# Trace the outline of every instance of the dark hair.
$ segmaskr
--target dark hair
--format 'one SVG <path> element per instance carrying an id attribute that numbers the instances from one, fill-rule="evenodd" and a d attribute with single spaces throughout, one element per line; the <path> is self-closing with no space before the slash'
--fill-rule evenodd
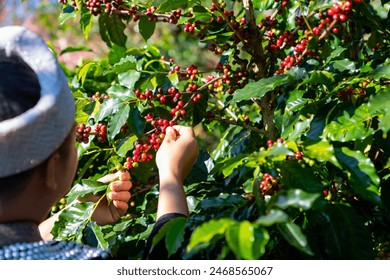
<path id="1" fill-rule="evenodd" d="M 0 51 L 0 122 L 9 119 L 13 118 L 21 114 L 35 106 L 40 98 L 41 87 L 37 75 L 33 70 L 20 56 L 13 52 L 8 55 L 3 48 Z M 0 197 L 6 195 L 11 196 L 15 195 L 23 189 L 27 180 L 31 177 L 33 170 L 29 170 L 22 173 L 4 178 L 0 178 Z"/>
<path id="2" fill-rule="evenodd" d="M 0 49 L 0 122 L 9 119 L 13 118 L 23 113 L 29 109 L 35 106 L 40 98 L 41 87 L 37 75 L 33 70 L 20 56 L 13 52 L 11 52 L 8 56 L 4 49 Z"/>

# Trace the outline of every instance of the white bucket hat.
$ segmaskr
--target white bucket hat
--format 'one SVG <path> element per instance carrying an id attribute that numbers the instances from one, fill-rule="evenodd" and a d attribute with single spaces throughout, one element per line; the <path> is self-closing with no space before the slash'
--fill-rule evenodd
<path id="1" fill-rule="evenodd" d="M 58 62 L 42 38 L 33 32 L 21 26 L 7 26 L 0 28 L 0 49 L 4 49 L 6 54 L 14 53 L 20 56 L 33 70 L 36 74 L 41 88 L 41 95 L 39 101 L 35 106 L 16 117 L 0 122 L 0 178 L 11 176 L 30 169 L 38 165 L 48 158 L 61 144 L 65 139 L 74 125 L 75 117 L 75 105 L 74 100 L 69 88 L 67 79 Z"/>

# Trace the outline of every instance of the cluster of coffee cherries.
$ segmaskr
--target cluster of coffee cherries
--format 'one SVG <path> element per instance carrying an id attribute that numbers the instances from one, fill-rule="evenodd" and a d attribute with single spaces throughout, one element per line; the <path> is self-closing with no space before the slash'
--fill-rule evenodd
<path id="1" fill-rule="evenodd" d="M 80 143 L 85 143 L 85 144 L 89 142 L 89 137 L 92 130 L 93 129 L 89 126 L 84 125 L 86 124 L 80 124 L 76 126 L 76 141 Z"/>
<path id="2" fill-rule="evenodd" d="M 110 95 L 100 93 L 98 92 L 97 92 L 91 96 L 91 101 L 96 101 L 100 103 L 103 103 L 104 100 L 110 97 L 108 96 Z"/>
<path id="3" fill-rule="evenodd" d="M 352 10 L 353 2 L 350 0 L 348 0 L 345 2 L 334 3 L 331 8 L 327 9 L 325 13 L 321 13 L 320 16 L 320 24 L 317 26 L 313 28 L 313 33 L 316 35 L 320 35 L 333 21 L 341 23 L 346 22 L 350 15 Z M 336 34 L 339 32 L 339 28 L 335 25 L 332 29 L 332 32 Z"/>
<path id="4" fill-rule="evenodd" d="M 109 13 L 107 12 L 112 12 L 112 8 L 117 6 L 116 5 L 122 4 L 120 3 L 123 1 L 101 0 L 89 0 L 86 2 L 86 6 L 89 11 L 92 15 L 96 16 L 102 13 L 103 11 Z"/>
<path id="5" fill-rule="evenodd" d="M 280 190 L 280 187 L 278 183 L 278 179 L 273 177 L 273 176 L 268 173 L 266 173 L 262 176 L 262 180 L 260 183 L 260 190 L 263 197 L 266 195 L 271 195 Z"/>
<path id="6" fill-rule="evenodd" d="M 145 116 L 145 120 L 150 123 L 153 128 L 147 135 L 147 139 L 140 140 L 136 143 L 132 152 L 132 156 L 127 157 L 124 166 L 126 168 L 129 170 L 133 168 L 138 166 L 139 162 L 150 162 L 153 158 L 153 151 L 157 151 L 159 149 L 162 142 L 165 137 L 166 130 L 168 126 L 173 126 L 177 123 L 174 121 L 155 117 L 151 112 Z"/>
<path id="7" fill-rule="evenodd" d="M 103 143 L 107 141 L 106 134 L 107 136 L 107 127 L 104 123 L 99 123 L 95 126 L 94 131 L 92 127 L 82 123 L 76 126 L 76 141 L 80 143 L 85 143 L 85 144 L 89 142 L 89 136 L 93 134 L 96 135 L 99 142 Z"/>
<path id="8" fill-rule="evenodd" d="M 275 73 L 280 74 L 294 66 L 301 61 L 301 59 L 304 55 L 315 57 L 318 55 L 312 50 L 308 49 L 308 43 L 314 36 L 318 36 L 322 40 L 329 32 L 333 32 L 335 34 L 339 33 L 341 24 L 347 21 L 351 14 L 353 3 L 361 3 L 361 0 L 356 1 L 348 0 L 347 1 L 334 3 L 332 7 L 323 12 L 319 13 L 320 22 L 310 30 L 308 29 L 304 30 L 304 38 L 296 44 L 291 37 L 287 40 L 284 38 L 279 37 L 275 43 L 273 41 L 268 47 L 273 50 L 278 50 L 284 47 L 294 46 L 293 47 L 294 54 L 288 55 L 280 62 L 280 66 Z M 303 28 L 305 22 L 302 16 L 294 18 L 299 28 Z M 269 28 L 275 25 L 275 20 L 269 19 L 264 23 Z"/>

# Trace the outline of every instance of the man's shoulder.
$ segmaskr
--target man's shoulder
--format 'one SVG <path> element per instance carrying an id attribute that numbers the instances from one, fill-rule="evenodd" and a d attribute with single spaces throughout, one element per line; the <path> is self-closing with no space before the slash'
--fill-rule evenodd
<path id="1" fill-rule="evenodd" d="M 0 250 L 0 260 L 86 260 L 97 259 L 101 260 L 106 259 L 110 259 L 110 255 L 108 251 L 86 245 L 81 244 L 71 241 L 38 241 L 40 242 L 22 243 L 16 243 L 4 246 Z"/>

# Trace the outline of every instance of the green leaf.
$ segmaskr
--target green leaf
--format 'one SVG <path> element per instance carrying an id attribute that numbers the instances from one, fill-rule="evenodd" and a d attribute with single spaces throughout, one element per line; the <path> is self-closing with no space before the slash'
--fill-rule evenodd
<path id="1" fill-rule="evenodd" d="M 351 117 L 345 110 L 343 116 L 338 117 L 337 120 L 333 121 L 326 126 L 323 133 L 325 136 L 334 141 L 338 141 L 343 142 L 361 140 L 366 138 L 374 133 L 374 131 L 369 125 L 371 122 L 372 116 L 369 111 L 369 108 L 367 104 L 363 104 L 357 108 Z"/>
<path id="2" fill-rule="evenodd" d="M 130 110 L 130 106 L 126 104 L 121 104 L 118 109 L 118 110 L 109 120 L 108 125 L 108 129 L 107 129 L 109 137 L 112 139 L 119 133 L 121 129 L 126 123 L 129 116 Z"/>
<path id="3" fill-rule="evenodd" d="M 108 70 L 104 72 L 104 75 L 111 74 L 116 74 L 129 71 L 130 70 L 136 70 L 137 68 L 137 61 L 135 57 L 131 55 L 127 55 L 126 57 L 122 57 L 119 62 L 115 64 Z"/>
<path id="4" fill-rule="evenodd" d="M 75 19 L 76 17 L 76 12 L 73 6 L 69 5 L 68 5 L 63 8 L 61 13 L 59 17 L 59 24 L 62 25 L 68 20 L 71 19 Z"/>
<path id="5" fill-rule="evenodd" d="M 89 118 L 89 114 L 88 114 L 82 110 L 90 101 L 86 99 L 80 99 L 77 99 L 75 103 L 76 107 L 76 113 L 75 122 L 78 124 L 83 123 L 87 123 Z"/>
<path id="6" fill-rule="evenodd" d="M 330 88 L 335 81 L 335 80 L 332 73 L 322 70 L 323 71 L 318 70 L 316 71 L 312 71 L 310 77 L 302 82 L 301 85 L 309 84 L 310 85 L 315 85 L 319 84 L 324 85 Z"/>
<path id="7" fill-rule="evenodd" d="M 249 100 L 252 98 L 260 98 L 264 96 L 267 92 L 275 90 L 276 87 L 287 84 L 290 80 L 290 77 L 287 75 L 277 75 L 269 78 L 265 78 L 258 80 L 260 81 L 252 82 L 248 83 L 244 88 L 236 90 L 233 97 L 233 101 L 238 101 Z"/>
<path id="8" fill-rule="evenodd" d="M 268 157 L 272 159 L 274 161 L 278 161 L 285 160 L 286 158 L 286 156 L 293 156 L 294 154 L 288 147 L 288 146 L 282 143 L 277 143 L 276 145 L 272 146 L 272 147 L 269 151 Z"/>
<path id="9" fill-rule="evenodd" d="M 112 115 L 116 112 L 117 112 L 122 103 L 123 105 L 122 101 L 116 98 L 108 98 L 102 103 L 99 112 L 95 115 L 96 121 L 97 122 L 102 121 L 106 118 Z"/>
<path id="10" fill-rule="evenodd" d="M 224 160 L 219 161 L 215 166 L 213 173 L 218 171 L 222 171 L 225 177 L 229 176 L 235 169 L 244 164 L 247 158 L 248 157 L 244 154 L 241 154 L 237 156 L 232 158 L 227 158 Z"/>
<path id="11" fill-rule="evenodd" d="M 339 58 L 342 53 L 346 50 L 347 50 L 346 48 L 339 46 L 327 57 L 326 63 L 328 63 L 334 59 L 335 58 Z"/>
<path id="12" fill-rule="evenodd" d="M 317 231 L 312 238 L 316 239 L 320 238 L 320 242 L 326 244 L 327 259 L 340 259 L 347 260 L 357 259 L 362 260 L 375 258 L 374 248 L 372 240 L 372 231 L 365 224 L 366 219 L 359 215 L 353 208 L 346 205 L 338 204 L 328 204 L 321 214 L 323 218 L 319 221 L 315 221 L 309 218 L 309 223 L 315 226 L 319 226 L 321 234 L 319 235 Z"/>
<path id="13" fill-rule="evenodd" d="M 92 223 L 91 224 L 91 228 L 95 236 L 98 243 L 98 247 L 103 249 L 107 249 L 109 245 L 109 243 L 104 239 L 104 235 L 102 231 L 101 227 L 94 222 Z"/>
<path id="14" fill-rule="evenodd" d="M 341 60 L 336 60 L 333 62 L 333 66 L 335 70 L 337 70 L 341 72 L 348 71 L 348 72 L 352 72 L 356 70 L 355 63 L 355 62 L 348 59 L 345 59 Z"/>
<path id="15" fill-rule="evenodd" d="M 270 209 L 270 210 L 267 214 L 260 217 L 253 223 L 255 223 L 259 225 L 268 227 L 279 223 L 284 223 L 288 222 L 289 218 L 289 217 L 284 211 L 277 209 Z"/>
<path id="16" fill-rule="evenodd" d="M 203 243 L 210 243 L 214 242 L 219 239 L 220 239 L 224 236 L 225 232 L 230 226 L 234 224 L 234 221 L 226 218 L 215 220 L 211 220 L 202 224 L 195 229 L 190 238 L 189 243 L 187 247 L 187 251 L 191 251 L 193 249 L 197 246 Z"/>
<path id="17" fill-rule="evenodd" d="M 269 202 L 267 207 L 275 207 L 275 206 L 284 210 L 290 207 L 292 207 L 305 210 L 309 210 L 320 195 L 320 193 L 308 193 L 300 189 L 290 189 L 292 190 L 282 191 L 273 196 Z"/>
<path id="18" fill-rule="evenodd" d="M 201 201 L 198 206 L 201 209 L 206 210 L 204 209 L 214 208 L 219 209 L 217 208 L 233 207 L 237 207 L 241 205 L 246 202 L 245 198 L 244 198 L 240 195 L 234 195 L 230 194 L 228 195 L 221 195 L 217 197 L 212 197 L 206 198 Z"/>
<path id="19" fill-rule="evenodd" d="M 168 257 L 177 252 L 177 251 L 181 246 L 184 240 L 184 235 L 186 227 L 187 222 L 187 218 L 182 217 L 178 217 L 167 223 L 169 223 L 169 227 L 165 238 L 165 242 L 168 253 Z"/>
<path id="20" fill-rule="evenodd" d="M 286 162 L 281 162 L 280 166 L 281 172 L 280 172 L 283 183 L 289 188 L 301 189 L 307 192 L 314 193 L 321 192 L 324 187 L 324 185 L 320 183 L 318 178 L 314 175 L 313 171 L 309 168 L 303 168 L 298 162 L 294 161 L 284 161 Z"/>
<path id="21" fill-rule="evenodd" d="M 78 198 L 83 197 L 90 194 L 97 194 L 102 192 L 106 192 L 107 187 L 109 186 L 105 183 L 102 183 L 95 180 L 83 179 L 80 184 L 76 184 L 67 195 L 69 200 L 73 201 L 74 200 Z"/>
<path id="22" fill-rule="evenodd" d="M 188 185 L 205 181 L 207 181 L 208 176 L 210 172 L 214 166 L 214 163 L 207 151 L 201 150 L 199 153 L 195 163 L 192 168 L 189 174 L 186 176 L 185 181 L 185 185 Z"/>
<path id="23" fill-rule="evenodd" d="M 90 13 L 81 13 L 80 21 L 80 25 L 84 35 L 86 39 L 87 40 L 88 40 L 90 29 L 91 31 L 93 21 L 92 20 L 92 14 Z"/>
<path id="24" fill-rule="evenodd" d="M 146 41 L 153 35 L 156 25 L 156 23 L 151 21 L 146 17 L 141 17 L 139 21 L 139 31 L 145 41 Z"/>
<path id="25" fill-rule="evenodd" d="M 379 184 L 380 180 L 378 176 L 374 165 L 369 158 L 359 151 L 353 151 L 345 147 L 339 149 L 335 149 L 337 159 L 349 173 L 349 178 L 351 185 L 352 189 L 359 195 L 363 198 L 368 200 L 376 204 L 380 205 Z"/>
<path id="26" fill-rule="evenodd" d="M 204 118 L 206 114 L 208 106 L 209 95 L 207 94 L 203 94 L 203 96 L 197 103 L 193 103 L 193 110 L 192 117 L 193 123 L 192 121 L 192 126 L 195 126 L 201 122 Z"/>
<path id="27" fill-rule="evenodd" d="M 311 141 L 306 141 L 303 146 L 303 152 L 305 156 L 309 158 L 314 159 L 320 162 L 329 162 L 338 167 L 341 169 L 342 168 L 336 158 L 334 152 L 334 147 L 329 142 L 324 139 L 320 141 L 315 143 Z"/>
<path id="28" fill-rule="evenodd" d="M 187 7 L 188 1 L 189 0 L 167 0 L 163 2 L 162 2 L 158 8 L 157 11 L 160 13 L 164 13 L 169 12 L 178 8 L 183 8 Z"/>
<path id="29" fill-rule="evenodd" d="M 81 180 L 88 169 L 91 168 L 91 164 L 95 161 L 94 160 L 101 154 L 97 152 L 89 158 L 87 162 L 83 163 L 82 167 L 80 168 L 79 169 L 77 173 L 77 181 Z M 83 155 L 83 153 L 81 152 L 77 154 L 79 154 L 79 160 Z"/>
<path id="30" fill-rule="evenodd" d="M 371 73 L 368 73 L 369 75 L 370 76 L 377 80 L 378 80 L 383 77 L 385 78 L 389 78 L 390 76 L 390 65 L 382 64 L 378 65 Z"/>
<path id="31" fill-rule="evenodd" d="M 87 75 L 91 67 L 96 65 L 97 64 L 93 62 L 89 62 L 91 63 L 88 63 L 82 66 L 82 67 L 78 73 L 78 79 L 81 80 L 81 84 L 83 85 L 85 81 Z"/>
<path id="32" fill-rule="evenodd" d="M 264 228 L 260 227 L 255 227 L 248 221 L 244 221 L 242 222 L 238 222 L 229 227 L 229 228 L 226 232 L 226 240 L 229 246 L 233 251 L 238 259 L 242 259 L 251 260 L 255 260 L 262 256 L 265 252 L 265 247 L 269 240 L 269 234 Z"/>
<path id="33" fill-rule="evenodd" d="M 138 136 L 139 136 L 142 134 L 143 134 L 146 124 L 146 120 L 142 117 L 140 111 L 137 109 L 139 108 L 131 108 L 130 116 L 129 116 L 128 120 L 129 124 L 132 129 L 133 132 Z"/>
<path id="34" fill-rule="evenodd" d="M 113 43 L 121 47 L 125 47 L 127 39 L 127 37 L 124 33 L 126 26 L 119 17 L 118 15 L 114 13 L 110 17 L 106 14 L 102 13 L 99 17 L 99 30 L 101 37 L 110 48 Z"/>
<path id="35" fill-rule="evenodd" d="M 124 86 L 122 86 L 118 84 L 115 84 L 106 90 L 106 92 L 111 98 L 116 100 L 111 104 L 120 103 L 121 101 L 125 102 L 130 101 L 137 100 L 137 98 L 132 90 Z M 106 102 L 110 99 L 106 100 L 104 101 Z"/>
<path id="36" fill-rule="evenodd" d="M 85 51 L 89 52 L 93 51 L 92 49 L 86 46 L 71 46 L 69 47 L 68 47 L 62 50 L 60 54 L 61 55 L 68 53 L 76 52 L 81 51 Z"/>
<path id="37" fill-rule="evenodd" d="M 290 222 L 288 223 L 278 224 L 278 227 L 279 231 L 283 236 L 289 244 L 295 247 L 301 251 L 309 255 L 314 255 L 314 254 L 309 246 L 306 236 L 303 233 L 300 227 L 294 223 Z"/>
<path id="38" fill-rule="evenodd" d="M 120 141 L 116 147 L 117 154 L 122 157 L 125 157 L 128 151 L 134 148 L 134 144 L 137 140 L 138 139 L 137 136 L 133 135 L 134 136 L 128 136 L 120 140 Z"/>
<path id="39" fill-rule="evenodd" d="M 122 73 L 121 72 L 118 76 L 118 80 L 119 84 L 126 87 L 130 89 L 133 89 L 135 84 L 139 79 L 141 75 L 139 71 L 133 70 L 129 70 L 129 71 Z"/>
<path id="40" fill-rule="evenodd" d="M 379 118 L 379 128 L 386 134 L 390 129 L 390 87 L 388 87 L 378 92 L 375 96 L 371 97 L 368 103 L 369 110 L 371 114 L 376 114 Z"/>
<path id="41" fill-rule="evenodd" d="M 177 72 L 173 72 L 173 73 L 167 75 L 167 77 L 173 86 L 177 87 L 177 86 L 179 82 L 179 78 Z"/>
<path id="42" fill-rule="evenodd" d="M 61 240 L 72 240 L 77 242 L 82 243 L 83 239 L 83 234 L 85 229 L 90 221 L 91 216 L 94 208 L 94 203 L 90 202 L 83 203 L 78 203 L 66 209 L 60 213 L 59 218 L 55 223 L 52 232 L 53 236 Z"/>

